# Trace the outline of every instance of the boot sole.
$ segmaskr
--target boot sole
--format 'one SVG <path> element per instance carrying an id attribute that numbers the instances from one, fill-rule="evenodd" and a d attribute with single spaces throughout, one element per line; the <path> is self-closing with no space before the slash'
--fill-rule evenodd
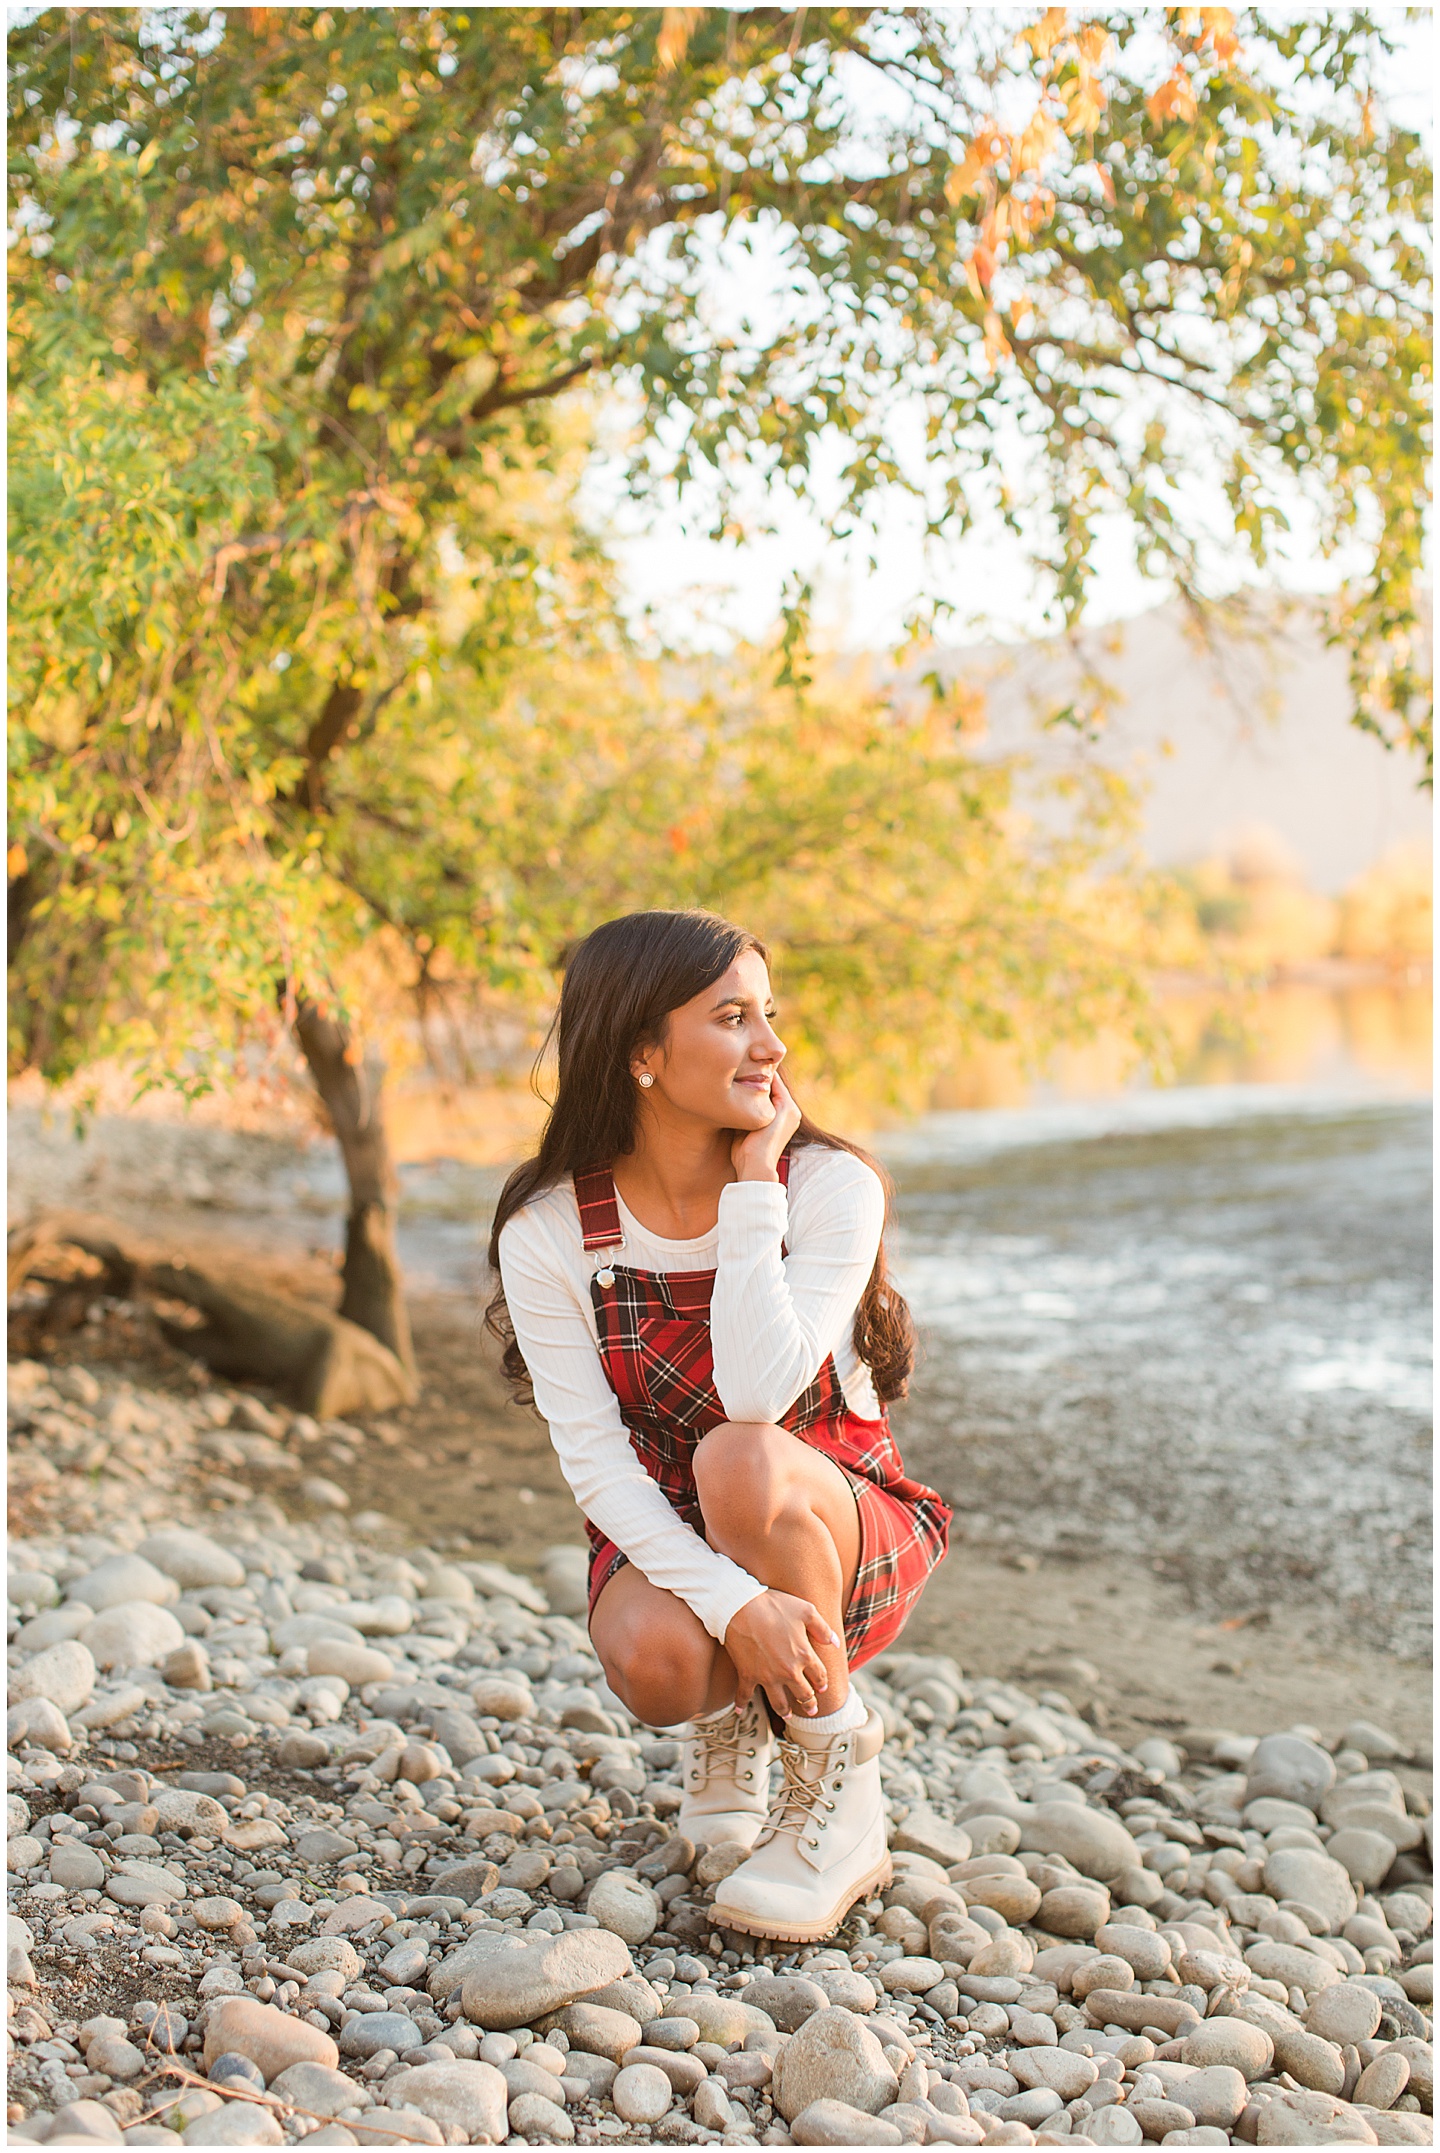
<path id="1" fill-rule="evenodd" d="M 836 1930 L 854 1905 L 874 1892 L 888 1888 L 893 1878 L 893 1866 L 889 1853 L 859 1884 L 849 1887 L 839 1903 L 821 1921 L 805 1923 L 768 1922 L 757 1916 L 734 1914 L 721 1906 L 712 1906 L 713 1926 L 719 1929 L 787 1942 L 804 1943 L 821 1941 Z"/>

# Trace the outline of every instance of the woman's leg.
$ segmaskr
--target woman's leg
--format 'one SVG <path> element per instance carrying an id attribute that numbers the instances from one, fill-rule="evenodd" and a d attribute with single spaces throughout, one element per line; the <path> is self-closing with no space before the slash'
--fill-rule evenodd
<path id="1" fill-rule="evenodd" d="M 843 1637 L 845 1613 L 859 1566 L 861 1543 L 859 1512 L 852 1485 L 840 1467 L 821 1451 L 772 1423 L 724 1423 L 699 1442 L 693 1460 L 697 1490 L 710 1542 L 766 1585 L 811 1601 L 836 1634 Z M 826 1688 L 817 1694 L 818 1711 L 827 1717 L 840 1709 L 850 1692 L 846 1651 L 826 1645 L 817 1647 L 826 1669 Z"/>
<path id="2" fill-rule="evenodd" d="M 600 1591 L 590 1621 L 590 1635 L 610 1686 L 643 1724 L 667 1727 L 722 1707 L 734 1697 L 735 1675 L 729 1659 L 686 1604 L 671 1593 L 651 1584 L 632 1562 L 624 1564 Z"/>
<path id="3" fill-rule="evenodd" d="M 696 1483 L 709 1541 L 765 1584 L 809 1600 L 840 1636 L 860 1557 L 860 1517 L 851 1483 L 833 1459 L 772 1424 L 725 1423 L 702 1439 L 693 1456 Z M 684 1602 L 651 1583 L 629 1562 L 605 1585 L 595 1604 L 589 1631 L 610 1686 L 645 1725 L 669 1725 L 720 1708 L 734 1697 L 735 1677 L 731 1661 Z M 850 1690 L 845 1652 L 820 1646 L 828 1680 L 817 1700 L 826 1715 L 841 1709 Z"/>

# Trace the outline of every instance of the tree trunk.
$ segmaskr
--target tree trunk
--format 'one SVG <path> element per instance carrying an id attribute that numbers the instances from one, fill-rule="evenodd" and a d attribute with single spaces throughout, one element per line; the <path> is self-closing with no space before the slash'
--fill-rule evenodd
<path id="1" fill-rule="evenodd" d="M 341 1147 L 350 1193 L 340 1314 L 381 1341 L 411 1374 L 415 1365 L 409 1320 L 394 1242 L 395 1206 L 398 1186 L 379 1103 L 385 1068 L 376 1058 L 359 1059 L 346 1028 L 308 1002 L 297 1012 L 295 1031 Z"/>

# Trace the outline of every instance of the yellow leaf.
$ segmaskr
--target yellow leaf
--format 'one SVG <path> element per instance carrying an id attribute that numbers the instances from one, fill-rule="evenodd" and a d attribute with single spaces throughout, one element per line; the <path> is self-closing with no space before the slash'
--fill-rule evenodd
<path id="1" fill-rule="evenodd" d="M 1022 37 L 1039 59 L 1044 59 L 1065 33 L 1069 11 L 1063 7 L 1051 7 L 1046 9 L 1039 21 L 1022 32 Z"/>
<path id="2" fill-rule="evenodd" d="M 1100 23 L 1088 23 L 1078 31 L 1075 42 L 1082 59 L 1093 67 L 1099 64 L 1107 55 L 1111 42 L 1110 33 Z"/>
<path id="3" fill-rule="evenodd" d="M 160 149 L 160 138 L 157 136 L 150 141 L 140 153 L 135 167 L 137 176 L 144 177 L 153 167 L 159 155 Z"/>
<path id="4" fill-rule="evenodd" d="M 1153 94 L 1147 101 L 1147 112 L 1158 127 L 1173 116 L 1188 124 L 1196 119 L 1198 109 L 1191 80 L 1182 66 L 1178 68 Z"/>
<path id="5" fill-rule="evenodd" d="M 9 848 L 7 855 L 7 880 L 13 881 L 24 875 L 28 868 L 28 856 L 23 846 L 17 843 Z"/>
<path id="6" fill-rule="evenodd" d="M 1054 118 L 1043 105 L 1037 110 L 1017 142 L 1012 163 L 1013 174 L 1029 171 L 1039 171 L 1059 140 L 1060 130 Z"/>
<path id="7" fill-rule="evenodd" d="M 684 58 L 693 32 L 705 12 L 702 8 L 667 8 L 663 10 L 662 21 L 657 47 L 657 57 L 661 72 L 672 72 Z"/>
<path id="8" fill-rule="evenodd" d="M 1093 132 L 1102 118 L 1107 99 L 1104 91 L 1088 71 L 1082 71 L 1078 80 L 1064 89 L 1064 94 L 1068 110 L 1064 130 L 1072 138 Z"/>
<path id="9" fill-rule="evenodd" d="M 1239 50 L 1239 41 L 1233 12 L 1227 8 L 1201 8 L 1199 12 L 1204 35 L 1208 37 L 1217 59 L 1227 65 Z"/>
<path id="10" fill-rule="evenodd" d="M 1006 336 L 998 313 L 991 309 L 985 316 L 984 349 L 992 368 L 998 364 L 1001 358 L 1013 356 L 1012 348 Z"/>

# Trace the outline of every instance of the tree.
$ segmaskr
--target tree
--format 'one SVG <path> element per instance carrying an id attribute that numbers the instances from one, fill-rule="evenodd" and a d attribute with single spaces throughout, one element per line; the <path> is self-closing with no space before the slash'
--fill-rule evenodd
<path id="1" fill-rule="evenodd" d="M 722 528 L 741 465 L 808 489 L 838 440 L 845 446 L 834 528 L 863 523 L 891 487 L 913 488 L 936 529 L 967 526 L 994 500 L 1022 535 L 1066 620 L 1081 613 L 1098 518 L 1122 513 L 1142 561 L 1199 604 L 1214 573 L 1185 479 L 1207 463 L 1228 488 L 1236 534 L 1263 568 L 1288 505 L 1303 503 L 1325 541 L 1369 548 L 1336 623 L 1355 650 L 1358 715 L 1392 740 L 1419 738 L 1424 720 L 1411 658 L 1427 357 L 1421 308 L 1424 164 L 1415 138 L 1385 123 L 1369 87 L 1386 36 L 1367 12 L 1050 11 L 1024 25 L 1006 10 L 300 9 L 44 11 L 11 36 L 17 766 L 12 888 L 15 1058 L 60 1076 L 104 1049 L 145 1054 L 202 1082 L 215 1054 L 278 1003 L 310 1059 L 353 1175 L 345 1306 L 404 1354 L 383 1133 L 356 1062 L 341 957 L 360 937 L 394 936 L 432 971 L 442 948 L 502 979 L 535 962 L 534 873 L 467 913 L 461 892 L 497 883 L 478 752 L 457 749 L 460 787 L 417 811 L 436 738 L 489 728 L 536 666 L 585 638 L 616 649 L 602 560 L 570 506 L 581 386 L 622 386 L 641 412 L 632 482 L 704 490 Z M 736 247 L 783 271 L 787 303 L 716 319 L 715 264 Z M 918 465 L 894 447 L 897 397 L 924 422 Z"/>

